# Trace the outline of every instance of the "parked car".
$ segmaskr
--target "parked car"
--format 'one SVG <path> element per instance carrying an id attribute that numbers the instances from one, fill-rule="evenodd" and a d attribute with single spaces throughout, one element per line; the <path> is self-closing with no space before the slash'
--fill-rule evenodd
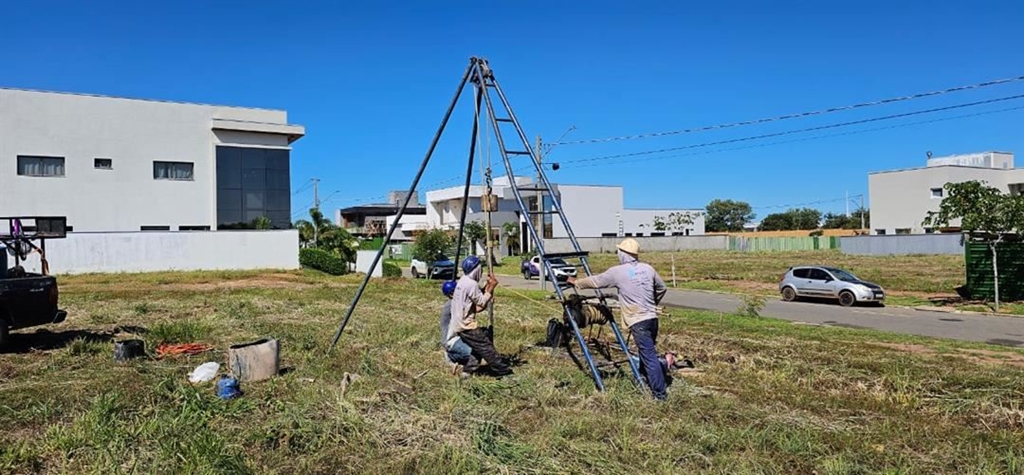
<path id="1" fill-rule="evenodd" d="M 886 294 L 880 285 L 861 280 L 849 272 L 838 268 L 821 266 L 796 266 L 788 269 L 779 281 L 779 290 L 784 301 L 794 301 L 800 298 L 836 299 L 843 306 L 848 307 L 858 303 L 868 303 L 883 304 Z"/>
<path id="2" fill-rule="evenodd" d="M 410 269 L 414 278 L 424 277 L 430 279 L 454 279 L 455 273 L 455 263 L 444 255 L 440 255 L 429 263 L 416 259 L 412 259 Z"/>
<path id="3" fill-rule="evenodd" d="M 550 259 L 552 271 L 557 281 L 566 281 L 570 276 L 575 277 L 577 273 L 576 267 L 566 262 L 560 258 Z M 543 266 L 539 256 L 535 256 L 528 260 L 523 260 L 521 264 L 521 271 L 524 278 L 528 280 L 534 277 L 539 277 Z M 546 279 L 547 275 L 545 271 Z"/>

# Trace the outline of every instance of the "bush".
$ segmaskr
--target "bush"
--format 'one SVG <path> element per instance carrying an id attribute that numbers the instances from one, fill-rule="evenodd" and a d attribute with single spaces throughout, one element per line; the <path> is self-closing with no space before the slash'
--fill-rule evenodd
<path id="1" fill-rule="evenodd" d="M 300 264 L 304 267 L 315 269 L 333 275 L 345 275 L 348 271 L 348 264 L 338 256 L 325 250 L 314 248 L 304 248 L 299 251 Z"/>
<path id="2" fill-rule="evenodd" d="M 379 250 L 382 246 L 383 248 L 384 240 L 383 236 L 370 239 L 364 240 L 359 243 L 359 250 Z"/>
<path id="3" fill-rule="evenodd" d="M 383 264 L 383 268 L 382 270 L 384 278 L 398 278 L 402 277 L 402 269 L 397 263 L 385 261 Z"/>

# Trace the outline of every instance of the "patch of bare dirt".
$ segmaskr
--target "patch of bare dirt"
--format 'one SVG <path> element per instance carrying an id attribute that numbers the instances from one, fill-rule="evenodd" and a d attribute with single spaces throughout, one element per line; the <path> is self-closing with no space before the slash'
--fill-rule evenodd
<path id="1" fill-rule="evenodd" d="M 269 274 L 255 277 L 232 280 L 191 284 L 178 283 L 172 284 L 166 284 L 158 286 L 160 289 L 175 290 L 207 291 L 209 290 L 258 288 L 269 289 L 290 289 L 299 290 L 311 288 L 313 285 L 299 281 L 299 277 L 288 274 Z"/>
<path id="2" fill-rule="evenodd" d="M 1024 354 L 1019 353 L 977 349 L 958 349 L 956 353 L 943 353 L 942 355 L 959 357 L 973 362 L 998 365 L 1008 365 L 1020 367 L 1024 367 Z M 940 355 L 940 353 L 933 349 L 923 345 L 915 344 L 904 344 L 872 342 L 870 345 L 883 347 L 904 352 L 929 356 Z"/>

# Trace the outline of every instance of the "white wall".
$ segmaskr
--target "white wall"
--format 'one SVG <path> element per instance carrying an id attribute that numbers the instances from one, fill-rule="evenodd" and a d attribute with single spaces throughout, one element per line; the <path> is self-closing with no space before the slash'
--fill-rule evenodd
<path id="1" fill-rule="evenodd" d="M 941 188 L 947 183 L 956 183 L 974 180 L 986 181 L 989 186 L 994 186 L 1005 192 L 1009 191 L 1008 184 L 1024 182 L 1024 169 L 1005 170 L 951 166 L 936 166 L 906 170 L 869 174 L 870 224 L 872 234 L 876 234 L 878 229 L 884 229 L 887 234 L 895 234 L 895 229 L 910 229 L 913 234 L 925 233 L 922 223 L 929 211 L 938 211 L 942 198 L 932 198 L 931 188 Z"/>
<path id="2" fill-rule="evenodd" d="M 604 233 L 618 233 L 618 222 L 617 213 L 622 213 L 623 201 L 623 188 L 616 186 L 599 186 L 559 185 L 560 203 L 574 234 L 578 237 L 599 237 Z M 553 234 L 554 238 L 567 237 L 567 233 L 558 216 L 551 216 L 553 223 Z"/>
<path id="3" fill-rule="evenodd" d="M 704 217 L 700 210 L 638 209 L 625 209 L 622 214 L 623 220 L 623 233 L 642 233 L 646 236 L 650 236 L 652 232 L 664 232 L 667 236 L 675 232 L 685 233 L 689 229 L 689 235 L 699 235 L 704 234 Z M 682 230 L 676 230 L 656 231 L 653 225 L 655 217 L 658 216 L 667 219 L 670 214 L 673 213 L 686 213 L 690 214 L 693 220 L 693 224 L 687 226 Z"/>
<path id="4" fill-rule="evenodd" d="M 48 240 L 45 245 L 51 274 L 209 270 L 298 269 L 298 232 L 294 230 L 275 231 L 160 232 L 87 233 L 73 232 L 64 239 Z M 25 268 L 39 272 L 38 255 L 33 255 Z"/>
<path id="5" fill-rule="evenodd" d="M 267 146 L 288 148 L 284 135 L 211 129 L 214 118 L 242 121 L 287 123 L 284 111 L 276 111 L 5 89 L 0 89 L 0 215 L 66 215 L 75 232 L 104 231 L 139 231 L 140 226 L 205 226 L 216 227 L 215 144 L 220 143 Z M 30 177 L 17 175 L 17 155 L 65 157 L 65 177 Z M 153 161 L 190 162 L 194 164 L 194 181 L 154 180 Z M 94 169 L 94 158 L 112 158 L 113 170 Z"/>

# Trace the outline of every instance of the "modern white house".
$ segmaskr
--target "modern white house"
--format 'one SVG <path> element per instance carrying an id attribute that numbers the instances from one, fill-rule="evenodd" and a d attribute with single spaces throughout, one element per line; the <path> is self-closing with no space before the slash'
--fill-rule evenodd
<path id="1" fill-rule="evenodd" d="M 643 236 L 704 235 L 704 217 L 701 209 L 632 209 L 624 207 L 624 189 L 618 186 L 552 184 L 555 194 L 576 237 Z M 493 180 L 492 192 L 498 197 L 497 210 L 492 213 L 492 233 L 500 237 L 502 254 L 508 249 L 501 229 L 507 223 L 515 223 L 520 235 L 519 243 L 525 251 L 531 242 L 525 220 L 539 218 L 522 215 L 507 177 L 498 177 Z M 457 229 L 463 205 L 464 187 L 458 186 L 426 192 L 426 224 L 432 228 Z M 466 221 L 485 221 L 481 200 L 485 190 L 482 185 L 474 185 L 470 188 Z M 543 238 L 566 238 L 568 234 L 559 218 L 550 214 L 542 215 Z M 673 213 L 682 213 L 692 218 L 692 223 L 677 229 L 655 229 L 656 216 L 665 219 Z M 551 197 L 535 191 L 520 191 L 529 209 L 537 209 L 538 196 L 543 196 L 544 210 L 552 211 Z M 530 177 L 515 177 L 520 188 L 535 188 Z"/>
<path id="2" fill-rule="evenodd" d="M 394 222 L 400 207 L 408 195 L 408 191 L 393 191 L 389 193 L 387 203 L 378 203 L 361 205 L 335 210 L 335 223 L 355 236 L 362 237 L 375 237 L 385 235 Z M 418 195 L 413 194 L 399 223 L 399 227 L 392 237 L 392 241 L 408 241 L 413 240 L 416 233 L 428 229 L 425 206 L 419 204 Z"/>
<path id="3" fill-rule="evenodd" d="M 69 237 L 50 242 L 47 252 L 55 272 L 102 272 L 208 269 L 298 268 L 298 235 L 291 227 L 290 157 L 293 143 L 305 135 L 303 126 L 288 124 L 286 111 L 123 98 L 83 94 L 0 88 L 0 216 L 66 216 Z M 256 218 L 266 218 L 276 230 L 226 232 L 230 229 L 251 228 Z"/>
<path id="4" fill-rule="evenodd" d="M 286 111 L 11 89 L 0 89 L 0 212 L 5 215 L 65 215 L 73 232 L 148 231 L 196 231 L 238 226 L 262 216 L 269 218 L 275 227 L 288 228 L 290 223 L 290 145 L 304 135 L 304 127 L 288 124 Z"/>
<path id="5" fill-rule="evenodd" d="M 975 180 L 982 181 L 1007 193 L 1020 194 L 1024 191 L 1024 169 L 1014 169 L 1014 155 L 1009 152 L 982 152 L 976 153 L 929 158 L 924 167 L 870 173 L 868 177 L 869 187 L 871 233 L 876 235 L 897 234 L 916 234 L 933 233 L 937 230 L 924 227 L 922 223 L 929 211 L 937 211 L 945 194 L 944 185 L 948 183 L 956 183 Z"/>

